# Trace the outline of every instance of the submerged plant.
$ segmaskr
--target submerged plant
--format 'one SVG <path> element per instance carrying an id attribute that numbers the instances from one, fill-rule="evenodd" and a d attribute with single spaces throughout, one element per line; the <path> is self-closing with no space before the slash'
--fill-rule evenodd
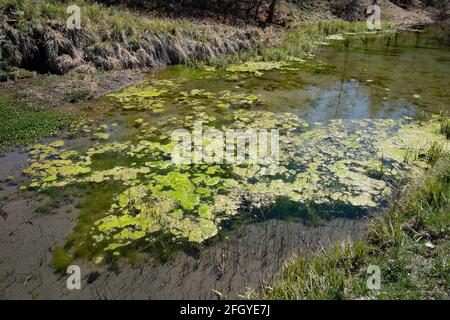
<path id="1" fill-rule="evenodd" d="M 438 142 L 434 141 L 431 145 L 426 155 L 427 162 L 432 166 L 434 166 L 439 159 L 443 156 L 444 152 L 444 145 Z"/>

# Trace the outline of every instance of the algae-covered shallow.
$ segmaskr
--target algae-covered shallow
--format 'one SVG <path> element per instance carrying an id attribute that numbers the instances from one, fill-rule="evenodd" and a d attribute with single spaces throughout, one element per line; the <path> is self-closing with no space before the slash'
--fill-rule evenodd
<path id="1" fill-rule="evenodd" d="M 138 251 L 146 251 L 167 257 L 177 248 L 204 244 L 222 234 L 235 222 L 245 223 L 270 218 L 287 218 L 315 222 L 336 217 L 356 217 L 380 208 L 393 191 L 395 184 L 430 166 L 433 150 L 449 151 L 448 139 L 440 132 L 442 117 L 438 113 L 448 111 L 448 77 L 450 56 L 447 43 L 434 36 L 435 29 L 431 27 L 419 32 L 403 32 L 381 36 L 355 35 L 337 38 L 316 57 L 286 62 L 248 62 L 223 69 L 174 66 L 150 75 L 143 81 L 116 93 L 85 103 L 86 110 L 95 121 L 81 124 L 66 137 L 46 143 L 40 143 L 29 148 L 29 164 L 23 172 L 26 178 L 20 189 L 58 199 L 61 194 L 75 194 L 81 211 L 76 227 L 63 246 L 65 254 L 89 259 L 98 264 Z M 175 129 L 193 130 L 195 121 L 202 121 L 203 129 L 214 128 L 222 131 L 255 129 L 278 130 L 280 141 L 280 164 L 273 168 L 273 164 L 206 164 L 174 165 L 170 158 L 175 145 L 170 136 Z M 74 142 L 81 133 L 91 139 L 80 145 Z M 265 175 L 268 169 L 276 169 L 274 175 Z M 207 148 L 210 141 L 205 140 L 202 147 Z"/>

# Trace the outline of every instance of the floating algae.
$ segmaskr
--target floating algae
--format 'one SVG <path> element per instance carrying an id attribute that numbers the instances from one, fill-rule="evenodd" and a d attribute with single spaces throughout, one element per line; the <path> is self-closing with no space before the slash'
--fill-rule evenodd
<path id="1" fill-rule="evenodd" d="M 160 131 L 142 133 L 135 141 L 105 143 L 98 142 L 82 154 L 64 148 L 64 143 L 59 141 L 48 145 L 39 144 L 31 148 L 31 164 L 24 172 L 32 178 L 29 187 L 42 191 L 50 189 L 87 184 L 118 183 L 126 187 L 111 199 L 110 209 L 91 226 L 90 238 L 94 240 L 94 251 L 99 252 L 111 252 L 119 256 L 121 249 L 139 241 L 151 243 L 162 235 L 169 236 L 175 242 L 183 241 L 200 243 L 217 235 L 223 222 L 246 213 L 240 209 L 250 207 L 268 209 L 281 198 L 300 203 L 333 204 L 338 201 L 357 207 L 365 208 L 376 207 L 392 190 L 386 181 L 398 179 L 407 173 L 428 166 L 419 155 L 425 153 L 427 144 L 436 141 L 449 148 L 445 138 L 439 134 L 439 125 L 435 122 L 420 124 L 407 119 L 399 120 L 335 120 L 311 127 L 302 119 L 291 113 L 274 114 L 268 111 L 234 110 L 227 124 L 221 123 L 222 128 L 251 128 L 280 129 L 281 158 L 278 173 L 271 178 L 260 173 L 263 166 L 254 164 L 226 165 L 190 165 L 176 166 L 171 162 L 170 153 L 175 143 L 160 139 L 168 135 Z M 120 157 L 127 159 L 110 168 L 104 169 L 95 164 L 103 157 L 113 160 Z M 403 155 L 410 149 L 412 144 L 417 147 L 415 160 L 406 162 Z M 174 126 L 170 120 L 166 124 L 169 128 Z M 179 119 L 172 119 L 173 123 L 180 123 Z"/>
<path id="2" fill-rule="evenodd" d="M 259 62 L 247 62 L 239 65 L 235 65 L 229 66 L 226 70 L 230 72 L 240 72 L 251 73 L 255 75 L 256 76 L 261 76 L 264 74 L 263 71 L 269 71 L 275 69 L 279 69 L 287 65 L 287 63 L 285 62 L 271 62 L 261 61 Z"/>
<path id="3" fill-rule="evenodd" d="M 167 82 L 161 81 L 156 82 L 151 81 L 134 87 L 129 87 L 118 93 L 108 95 L 108 97 L 114 99 L 122 106 L 123 110 L 130 111 L 151 111 L 155 113 L 160 113 L 164 111 L 165 107 L 174 103 L 179 103 L 187 105 L 195 109 L 200 110 L 204 109 L 203 105 L 208 105 L 215 103 L 218 108 L 226 109 L 231 106 L 238 107 L 255 104 L 261 100 L 256 96 L 252 94 L 248 95 L 240 93 L 233 93 L 228 90 L 220 91 L 216 93 L 208 91 L 204 89 L 179 90 L 179 86 L 173 84 L 169 86 Z M 165 89 L 154 87 L 155 85 L 164 86 Z"/>

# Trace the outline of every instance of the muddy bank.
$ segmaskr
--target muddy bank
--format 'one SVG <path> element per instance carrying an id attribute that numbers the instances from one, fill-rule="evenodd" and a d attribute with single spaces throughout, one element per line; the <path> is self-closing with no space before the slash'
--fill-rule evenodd
<path id="1" fill-rule="evenodd" d="M 14 81 L 9 81 L 0 83 L 0 90 L 2 94 L 11 98 L 18 98 L 29 106 L 44 107 L 58 107 L 64 104 L 77 102 L 98 97 L 121 90 L 125 87 L 143 79 L 144 72 L 136 70 L 123 70 L 121 71 L 116 71 L 98 72 L 90 74 L 77 74 L 71 73 L 64 75 L 46 75 L 34 74 L 33 79 L 22 79 Z M 72 110 L 66 110 L 71 111 L 78 112 L 78 109 Z"/>
<path id="2" fill-rule="evenodd" d="M 293 255 L 307 252 L 330 246 L 337 241 L 358 238 L 364 234 L 365 220 L 355 220 L 337 219 L 316 227 L 309 227 L 299 222 L 272 220 L 240 227 L 231 233 L 227 241 L 219 242 L 196 253 L 192 252 L 179 252 L 165 263 L 156 264 L 151 260 L 144 260 L 135 267 L 125 264 L 109 269 L 78 261 L 82 271 L 82 290 L 69 291 L 66 287 L 66 277 L 55 274 L 51 264 L 53 247 L 62 241 L 67 233 L 75 226 L 77 214 L 76 210 L 70 213 L 64 212 L 64 208 L 54 215 L 41 215 L 33 212 L 34 200 L 21 200 L 10 201 L 4 209 L 8 214 L 7 218 L 0 221 L 0 250 L 2 258 L 0 265 L 0 298 L 5 299 L 200 299 L 239 298 L 274 278 L 285 260 Z"/>

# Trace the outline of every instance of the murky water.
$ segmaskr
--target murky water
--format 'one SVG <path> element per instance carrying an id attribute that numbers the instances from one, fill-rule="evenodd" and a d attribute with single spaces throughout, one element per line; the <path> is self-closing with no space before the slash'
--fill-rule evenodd
<path id="1" fill-rule="evenodd" d="M 63 222 L 64 233 L 46 217 L 35 214 L 27 219 L 37 226 L 35 231 L 27 231 L 38 239 L 44 238 L 48 247 L 64 244 L 57 261 L 73 258 L 92 273 L 85 280 L 87 289 L 72 297 L 89 297 L 96 287 L 97 297 L 214 298 L 219 291 L 229 297 L 245 293 L 248 287 L 256 288 L 260 279 L 271 279 L 285 259 L 293 254 L 339 240 L 357 237 L 364 228 L 364 217 L 376 212 L 392 194 L 397 181 L 413 176 L 428 166 L 431 144 L 448 152 L 448 142 L 439 131 L 438 113 L 449 111 L 450 57 L 449 29 L 446 25 L 380 36 L 352 35 L 323 48 L 317 57 L 286 63 L 264 63 L 233 66 L 226 70 L 204 69 L 176 66 L 152 74 L 144 81 L 123 91 L 76 106 L 92 117 L 58 139 L 50 139 L 23 152 L 9 154 L 0 159 L 3 163 L 0 177 L 16 176 L 18 187 L 10 183 L 1 193 L 8 195 L 1 203 L 6 211 L 2 229 L 2 257 L 14 256 L 14 252 L 23 252 L 28 265 L 34 267 L 37 261 L 29 251 L 41 251 L 46 261 L 40 275 L 40 286 L 29 280 L 25 287 L 13 270 L 20 258 L 6 258 L 1 264 L 4 297 L 37 294 L 46 297 L 65 296 L 63 286 L 48 266 L 52 257 L 50 252 L 34 247 L 42 241 L 21 244 L 23 250 L 8 245 L 30 226 L 24 221 L 18 224 L 17 216 L 29 210 L 36 210 L 35 197 L 50 199 Z M 204 130 L 279 130 L 280 162 L 173 165 L 171 156 L 174 146 L 171 136 L 174 129 L 183 129 L 193 133 L 195 121 L 201 121 Z M 217 140 L 203 139 L 202 148 L 213 148 Z M 131 270 L 126 261 L 132 262 L 139 271 Z M 134 289 L 137 277 L 142 285 Z"/>

